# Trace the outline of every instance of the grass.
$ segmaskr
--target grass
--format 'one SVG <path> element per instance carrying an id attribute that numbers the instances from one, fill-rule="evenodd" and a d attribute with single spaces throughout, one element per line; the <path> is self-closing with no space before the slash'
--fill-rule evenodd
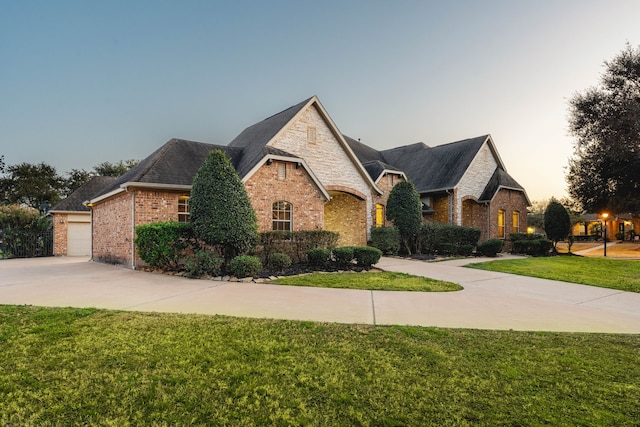
<path id="1" fill-rule="evenodd" d="M 490 262 L 468 264 L 467 267 L 515 274 L 569 282 L 640 293 L 640 262 L 633 260 L 628 260 L 597 258 L 591 258 L 572 256 L 558 256 L 554 257 L 536 257 L 517 259 L 489 261 Z"/>
<path id="2" fill-rule="evenodd" d="M 374 290 L 405 291 L 438 292 L 455 291 L 463 289 L 460 285 L 454 283 L 400 273 L 390 272 L 371 272 L 355 273 L 314 273 L 305 275 L 284 277 L 273 281 L 271 283 L 287 285 L 317 287 Z"/>
<path id="3" fill-rule="evenodd" d="M 501 331 L 451 330 L 415 327 L 388 327 L 163 314 L 9 306 L 0 306 L 0 425 L 328 425 L 369 425 L 384 426 L 417 425 L 493 426 L 504 425 L 637 425 L 640 415 L 640 335 L 574 334 Z"/>

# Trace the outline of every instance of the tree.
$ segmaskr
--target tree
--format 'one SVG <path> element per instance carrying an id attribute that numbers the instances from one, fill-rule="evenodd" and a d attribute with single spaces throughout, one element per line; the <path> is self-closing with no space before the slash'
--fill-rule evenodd
<path id="1" fill-rule="evenodd" d="M 128 170 L 137 165 L 140 161 L 131 159 L 126 161 L 121 160 L 116 163 L 104 162 L 99 164 L 94 167 L 94 171 L 96 175 L 101 176 L 118 176 L 122 175 L 128 171 Z"/>
<path id="2" fill-rule="evenodd" d="M 64 186 L 61 192 L 62 197 L 67 197 L 77 189 L 88 181 L 94 175 L 90 172 L 83 169 L 73 169 L 69 172 L 67 172 L 67 176 L 64 180 Z"/>
<path id="3" fill-rule="evenodd" d="M 60 199 L 60 191 L 63 186 L 63 180 L 57 173 L 55 167 L 42 162 L 35 165 L 27 163 L 23 163 L 6 167 L 6 175 L 0 178 L 0 194 L 2 197 L 1 204 L 23 204 L 38 209 L 45 205 L 51 206 L 57 203 Z"/>
<path id="4" fill-rule="evenodd" d="M 422 221 L 422 206 L 419 195 L 411 182 L 406 181 L 398 184 L 392 188 L 387 202 L 386 213 L 386 219 L 392 221 L 394 226 L 398 231 L 406 252 L 410 255 L 415 248 L 418 235 Z"/>
<path id="5" fill-rule="evenodd" d="M 567 237 L 571 228 L 571 222 L 569 214 L 563 205 L 554 199 L 549 202 L 544 214 L 544 222 L 547 238 L 553 242 L 553 249 L 554 253 L 557 253 L 557 242 L 562 240 Z"/>
<path id="6" fill-rule="evenodd" d="M 194 178 L 191 192 L 190 205 L 191 219 L 196 237 L 210 245 L 218 246 L 221 250 L 227 264 L 231 259 L 255 246 L 258 240 L 257 218 L 241 180 L 229 159 L 221 150 L 213 150 L 208 156 Z"/>
<path id="7" fill-rule="evenodd" d="M 592 212 L 606 209 L 615 212 L 640 212 L 640 46 L 634 49 L 629 44 L 611 61 L 605 63 L 605 71 L 598 86 L 576 94 L 570 99 L 570 113 L 569 122 L 571 134 L 575 137 L 574 154 L 570 159 L 567 177 L 569 195 L 582 205 L 583 209 Z"/>

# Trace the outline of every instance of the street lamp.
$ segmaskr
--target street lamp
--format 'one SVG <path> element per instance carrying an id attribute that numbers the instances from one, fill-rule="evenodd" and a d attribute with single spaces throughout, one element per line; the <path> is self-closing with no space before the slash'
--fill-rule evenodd
<path id="1" fill-rule="evenodd" d="M 604 257 L 608 256 L 607 255 L 607 219 L 609 215 L 609 214 L 605 212 L 605 213 L 602 214 L 602 216 L 604 220 L 604 226 L 603 230 L 604 234 Z"/>

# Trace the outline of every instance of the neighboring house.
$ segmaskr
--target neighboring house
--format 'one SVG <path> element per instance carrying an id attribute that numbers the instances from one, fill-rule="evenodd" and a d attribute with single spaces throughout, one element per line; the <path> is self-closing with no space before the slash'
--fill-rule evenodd
<path id="1" fill-rule="evenodd" d="M 607 230 L 607 238 L 614 241 L 619 233 L 623 236 L 623 240 L 640 240 L 638 233 L 640 229 L 640 216 L 636 214 L 628 213 L 624 214 L 610 214 L 606 220 Z M 583 215 L 584 221 L 574 224 L 571 231 L 572 236 L 584 236 L 584 238 L 600 239 L 603 237 L 602 233 L 604 220 L 602 215 L 590 213 Z"/>
<path id="2" fill-rule="evenodd" d="M 66 198 L 51 209 L 49 213 L 52 215 L 54 227 L 54 255 L 81 256 L 91 255 L 91 211 L 84 203 L 97 195 L 108 185 L 114 181 L 115 177 L 96 176 L 92 178 Z"/>
<path id="3" fill-rule="evenodd" d="M 388 225 L 384 212 L 389 193 L 395 184 L 409 178 L 414 183 L 423 201 L 424 219 L 481 228 L 483 240 L 493 237 L 506 238 L 511 231 L 526 231 L 526 211 L 529 201 L 523 188 L 508 175 L 490 135 L 431 148 L 421 143 L 382 151 L 378 151 L 342 134 L 315 96 L 245 129 L 226 146 L 173 139 L 109 185 L 90 200 L 93 225 L 93 260 L 121 264 L 134 268 L 138 262 L 134 246 L 135 226 L 157 221 L 189 221 L 188 201 L 193 178 L 209 152 L 218 148 L 226 153 L 240 176 L 256 212 L 260 231 L 325 229 L 340 233 L 339 245 L 365 245 L 371 226 Z"/>

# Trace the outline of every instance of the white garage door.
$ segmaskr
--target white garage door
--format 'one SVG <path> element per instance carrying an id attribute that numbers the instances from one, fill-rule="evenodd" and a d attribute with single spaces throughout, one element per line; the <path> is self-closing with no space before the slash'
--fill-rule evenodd
<path id="1" fill-rule="evenodd" d="M 67 256 L 87 256 L 91 254 L 91 224 L 86 222 L 68 222 L 67 246 Z"/>

